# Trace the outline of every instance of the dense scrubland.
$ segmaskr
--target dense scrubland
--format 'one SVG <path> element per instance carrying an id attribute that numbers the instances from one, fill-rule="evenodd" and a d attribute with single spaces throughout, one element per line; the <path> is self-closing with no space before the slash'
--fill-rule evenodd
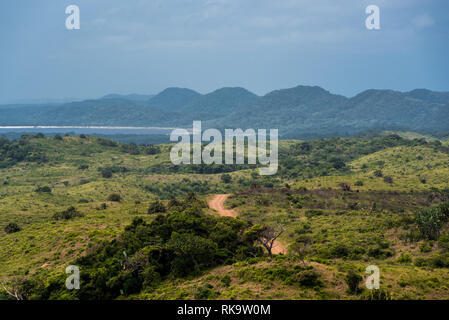
<path id="1" fill-rule="evenodd" d="M 14 141 L 0 139 L 0 297 L 10 299 L 15 291 L 23 299 L 447 299 L 449 295 L 449 161 L 449 143 L 412 134 L 388 134 L 372 138 L 335 138 L 306 141 L 284 140 L 279 145 L 280 166 L 277 176 L 260 177 L 256 166 L 193 165 L 175 166 L 169 160 L 170 145 L 142 145 L 118 143 L 101 137 L 28 135 Z M 221 217 L 207 206 L 207 201 L 213 194 L 231 194 L 225 205 L 239 212 L 239 218 Z M 81 289 L 70 291 L 65 288 L 65 268 L 71 264 L 79 266 L 81 273 Z M 381 272 L 380 290 L 369 290 L 364 287 L 365 267 L 376 264 Z M 274 233 L 288 250 L 288 254 L 271 256 L 260 242 Z"/>

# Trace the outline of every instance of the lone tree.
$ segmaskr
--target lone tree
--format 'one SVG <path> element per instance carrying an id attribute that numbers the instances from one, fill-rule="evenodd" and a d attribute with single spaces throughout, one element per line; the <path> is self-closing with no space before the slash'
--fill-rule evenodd
<path id="1" fill-rule="evenodd" d="M 18 224 L 14 222 L 10 222 L 4 229 L 4 231 L 8 234 L 16 233 L 17 232 L 21 231 L 21 229 L 18 225 Z"/>
<path id="2" fill-rule="evenodd" d="M 0 284 L 4 292 L 16 300 L 24 300 L 24 298 L 21 292 L 22 287 L 24 283 L 24 279 L 16 278 L 14 278 L 11 282 L 10 280 L 9 286 L 5 285 L 4 283 L 0 281 Z"/>
<path id="3" fill-rule="evenodd" d="M 305 261 L 305 257 L 306 257 L 310 250 L 310 246 L 312 243 L 312 238 L 309 236 L 305 235 L 301 235 L 296 239 L 295 243 L 290 246 L 290 250 L 298 257 L 305 267 L 307 267 L 307 265 Z"/>
<path id="4" fill-rule="evenodd" d="M 284 228 L 281 226 L 274 228 L 275 227 L 257 225 L 253 227 L 253 231 L 255 232 L 255 237 L 258 242 L 266 249 L 271 259 L 273 257 L 272 252 L 273 246 L 275 242 L 284 231 Z"/>

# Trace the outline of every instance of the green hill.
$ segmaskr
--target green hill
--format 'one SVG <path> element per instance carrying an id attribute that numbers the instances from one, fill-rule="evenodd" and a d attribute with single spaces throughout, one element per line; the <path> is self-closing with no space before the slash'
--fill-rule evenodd
<path id="1" fill-rule="evenodd" d="M 356 299 L 372 297 L 360 282 L 360 292 L 349 292 L 347 277 L 355 272 L 363 277 L 367 265 L 377 265 L 381 271 L 381 293 L 396 299 L 448 299 L 449 257 L 447 250 L 448 225 L 443 218 L 437 238 L 428 238 L 420 231 L 422 226 L 415 216 L 420 211 L 449 200 L 447 185 L 449 177 L 449 149 L 437 141 L 407 140 L 396 135 L 374 138 L 338 138 L 309 141 L 280 141 L 280 170 L 277 176 L 260 177 L 253 166 L 194 166 L 174 167 L 169 160 L 170 145 L 140 146 L 119 143 L 92 136 L 45 138 L 41 135 L 23 137 L 18 141 L 0 140 L 0 281 L 9 287 L 18 279 L 27 285 L 28 298 L 56 299 L 60 298 L 221 299 Z M 262 230 L 259 226 L 285 229 L 279 240 L 290 249 L 288 254 L 270 259 L 255 239 Z M 104 284 L 93 290 L 89 284 L 78 293 L 62 291 L 66 266 L 74 263 L 82 266 L 83 281 L 99 281 Z M 232 193 L 226 205 L 239 213 L 240 219 L 218 218 L 204 205 L 211 194 Z M 167 257 L 160 266 L 152 259 L 157 256 Z M 195 264 L 188 252 L 198 258 Z M 174 270 L 190 270 L 180 274 Z M 222 180 L 224 172 L 230 176 Z M 195 246 L 198 240 L 204 245 Z"/>
<path id="2" fill-rule="evenodd" d="M 401 92 L 390 90 L 368 90 L 350 98 L 331 93 L 320 87 L 298 86 L 294 88 L 273 91 L 260 98 L 243 88 L 223 88 L 205 95 L 183 88 L 168 88 L 147 101 L 143 100 L 142 96 L 129 96 L 111 95 L 104 99 L 83 101 L 57 105 L 18 105 L 0 106 L 2 113 L 0 125 L 78 125 L 190 127 L 193 120 L 204 120 L 206 126 L 216 128 L 277 128 L 282 137 L 307 139 L 336 136 L 352 136 L 368 132 L 397 131 L 411 131 L 438 137 L 448 137 L 449 127 L 446 120 L 449 116 L 449 93 L 419 89 L 408 92 Z"/>

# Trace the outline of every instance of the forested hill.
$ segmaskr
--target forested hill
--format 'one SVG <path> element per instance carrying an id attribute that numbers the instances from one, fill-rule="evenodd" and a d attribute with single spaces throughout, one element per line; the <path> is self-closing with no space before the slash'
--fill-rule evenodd
<path id="1" fill-rule="evenodd" d="M 406 130 L 443 136 L 447 136 L 449 132 L 449 92 L 436 92 L 424 89 L 419 89 L 408 92 L 401 92 L 390 90 L 368 90 L 350 98 L 334 94 L 320 87 L 299 86 L 292 88 L 273 91 L 263 96 L 258 96 L 243 88 L 223 88 L 207 94 L 201 94 L 193 90 L 184 88 L 169 88 L 156 95 L 108 95 L 100 99 L 75 102 L 57 105 L 1 105 L 0 126 L 43 125 L 98 125 L 121 126 L 173 126 L 190 127 L 193 120 L 204 120 L 206 126 L 220 128 L 279 128 L 281 136 L 299 138 L 315 136 L 351 135 L 369 130 L 380 129 Z"/>

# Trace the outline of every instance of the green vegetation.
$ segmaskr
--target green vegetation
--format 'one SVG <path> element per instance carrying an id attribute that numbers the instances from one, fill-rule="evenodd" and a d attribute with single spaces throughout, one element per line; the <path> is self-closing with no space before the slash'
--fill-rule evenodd
<path id="1" fill-rule="evenodd" d="M 386 135 L 375 138 L 337 138 L 308 141 L 284 140 L 279 145 L 280 165 L 279 174 L 269 177 L 259 176 L 255 166 L 173 166 L 169 159 L 170 144 L 157 146 L 124 144 L 93 136 L 65 136 L 46 138 L 41 135 L 27 135 L 16 141 L 1 140 L 0 217 L 0 281 L 7 287 L 19 288 L 24 298 L 35 299 L 367 299 L 447 299 L 449 295 L 449 153 L 448 145 L 432 139 L 406 139 L 398 135 Z M 239 218 L 218 217 L 206 204 L 212 195 L 230 193 L 225 207 L 239 212 Z M 79 265 L 81 272 L 81 289 L 74 291 L 64 289 L 66 267 L 71 264 Z M 370 265 L 377 265 L 381 271 L 380 289 L 372 291 L 364 288 L 365 268 Z M 287 255 L 271 254 L 265 250 L 263 236 L 280 233 L 278 240 L 287 250 Z M 0 290 L 1 298 L 9 297 Z"/>

